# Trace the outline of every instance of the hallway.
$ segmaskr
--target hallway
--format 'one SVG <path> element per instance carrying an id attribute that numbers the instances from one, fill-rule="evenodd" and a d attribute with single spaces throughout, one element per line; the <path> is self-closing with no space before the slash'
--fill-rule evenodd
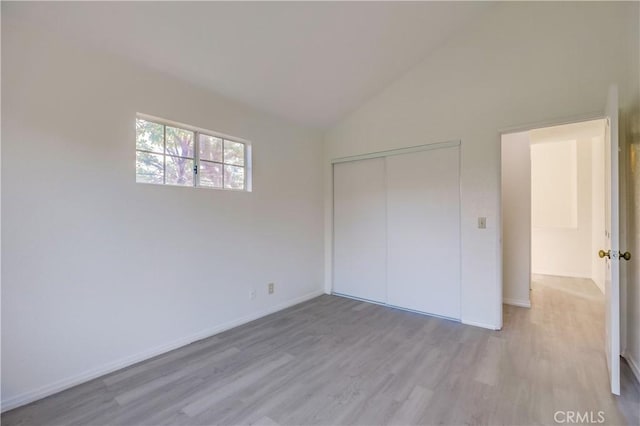
<path id="1" fill-rule="evenodd" d="M 531 308 L 527 309 L 505 306 L 504 317 L 504 332 L 510 348 L 517 358 L 530 359 L 526 364 L 509 364 L 516 376 L 522 374 L 532 387 L 529 391 L 520 388 L 523 397 L 529 392 L 540 398 L 551 390 L 553 410 L 571 410 L 579 412 L 605 412 L 606 424 L 626 424 L 640 424 L 640 387 L 626 361 L 621 361 L 621 397 L 610 394 L 604 349 L 604 296 L 592 280 L 544 275 L 532 275 Z"/>

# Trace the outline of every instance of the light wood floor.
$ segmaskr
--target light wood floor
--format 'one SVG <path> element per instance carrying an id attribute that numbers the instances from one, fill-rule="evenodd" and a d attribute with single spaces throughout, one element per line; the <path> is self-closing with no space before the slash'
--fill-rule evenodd
<path id="1" fill-rule="evenodd" d="M 490 331 L 443 320 L 332 296 L 323 296 L 273 315 L 103 377 L 2 415 L 2 425 L 74 424 L 79 425 L 154 425 L 265 424 L 269 425 L 314 424 L 503 424 L 508 425 L 553 424 L 556 410 L 603 413 L 607 424 L 640 424 L 640 391 L 627 366 L 623 363 L 622 398 L 610 395 L 603 349 L 603 298 L 591 281 L 537 276 L 533 282 L 532 309 L 505 306 L 503 331 Z"/>

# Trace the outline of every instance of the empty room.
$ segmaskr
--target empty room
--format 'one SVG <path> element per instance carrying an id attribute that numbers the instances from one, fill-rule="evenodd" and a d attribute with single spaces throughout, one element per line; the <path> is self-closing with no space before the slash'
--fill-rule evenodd
<path id="1" fill-rule="evenodd" d="M 1 420 L 2 425 L 463 425 L 640 424 L 640 2 L 2 2 L 1 6 Z"/>

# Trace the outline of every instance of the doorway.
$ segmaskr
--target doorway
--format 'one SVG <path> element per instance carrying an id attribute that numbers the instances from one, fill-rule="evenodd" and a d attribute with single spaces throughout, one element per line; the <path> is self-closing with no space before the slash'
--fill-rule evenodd
<path id="1" fill-rule="evenodd" d="M 502 183 L 503 291 L 505 304 L 530 307 L 539 301 L 546 322 L 553 317 L 554 306 L 544 292 L 585 298 L 596 293 L 593 312 L 598 312 L 604 336 L 595 335 L 604 345 L 612 392 L 620 394 L 619 358 L 620 350 L 620 336 L 619 261 L 623 256 L 619 250 L 619 163 L 617 91 L 613 85 L 608 95 L 604 119 L 583 120 L 561 125 L 535 128 L 520 132 L 504 133 L 501 141 Z M 566 324 L 551 324 L 554 328 Z"/>
<path id="2" fill-rule="evenodd" d="M 605 151 L 604 147 L 605 119 L 597 119 L 506 134 L 502 136 L 502 168 L 504 281 L 503 294 L 504 303 L 524 307 L 531 307 L 531 292 L 538 283 L 560 282 L 564 280 L 549 280 L 544 277 L 572 278 L 586 287 L 595 286 L 604 294 L 605 276 L 605 264 L 596 253 L 605 246 Z"/>

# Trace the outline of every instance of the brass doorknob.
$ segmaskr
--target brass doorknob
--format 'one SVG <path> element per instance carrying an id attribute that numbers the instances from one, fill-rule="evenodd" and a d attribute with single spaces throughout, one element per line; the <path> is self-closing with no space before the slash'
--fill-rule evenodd
<path id="1" fill-rule="evenodd" d="M 631 254 L 627 251 L 623 253 L 621 252 L 619 252 L 620 258 L 625 259 L 623 260 L 629 261 L 631 257 Z"/>
<path id="2" fill-rule="evenodd" d="M 610 255 L 611 251 L 609 250 L 605 252 L 604 250 L 599 250 L 598 255 L 600 258 L 604 258 L 605 257 L 610 258 Z"/>

